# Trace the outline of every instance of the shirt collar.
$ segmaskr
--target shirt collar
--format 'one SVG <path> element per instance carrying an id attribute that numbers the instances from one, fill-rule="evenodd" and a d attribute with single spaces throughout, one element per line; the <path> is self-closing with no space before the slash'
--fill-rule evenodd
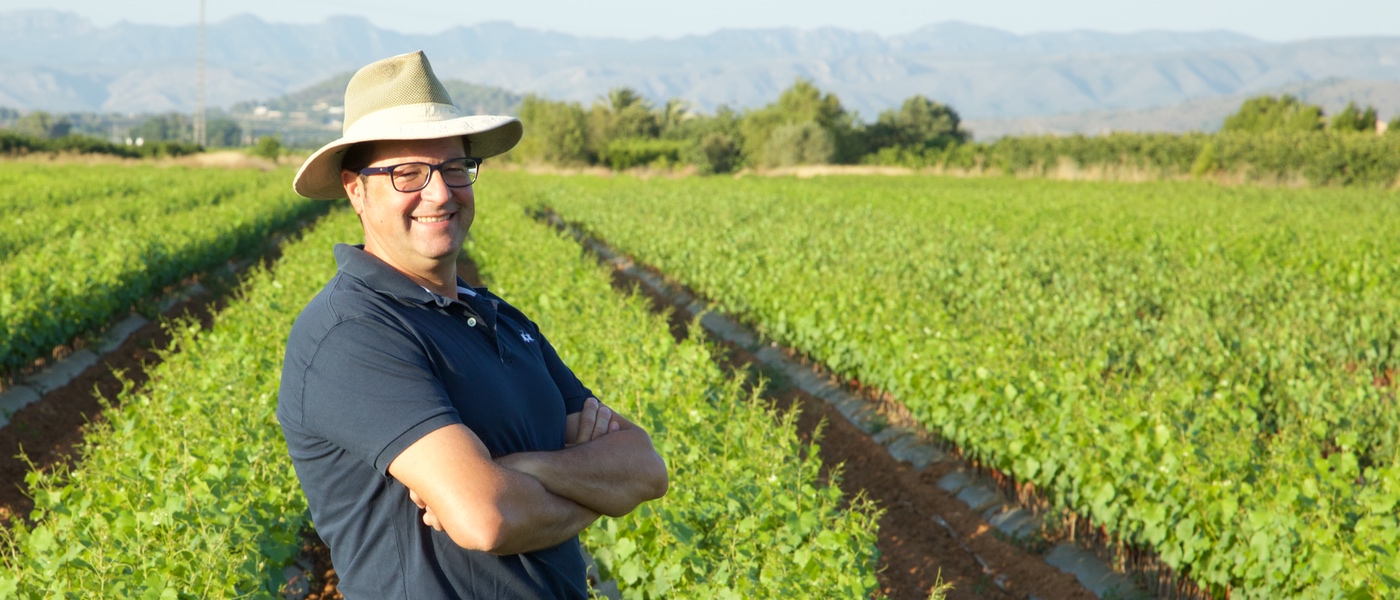
<path id="1" fill-rule="evenodd" d="M 334 248 L 334 254 L 339 270 L 360 280 L 369 288 L 381 293 L 405 300 L 423 304 L 442 304 L 438 299 L 451 300 L 438 295 L 419 285 L 386 263 L 364 250 L 362 245 L 337 244 Z M 478 292 L 472 288 L 459 276 L 457 280 L 457 290 L 460 296 L 475 296 Z"/>

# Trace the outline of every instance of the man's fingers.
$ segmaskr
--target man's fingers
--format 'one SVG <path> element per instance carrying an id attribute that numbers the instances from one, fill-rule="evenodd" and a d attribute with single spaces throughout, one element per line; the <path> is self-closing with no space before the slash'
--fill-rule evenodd
<path id="1" fill-rule="evenodd" d="M 600 404 L 596 414 L 593 430 L 589 436 L 589 439 L 595 439 L 607 434 L 612 423 L 612 412 L 610 408 Z"/>
<path id="2" fill-rule="evenodd" d="M 568 431 L 566 437 L 566 445 L 570 446 L 585 443 L 614 431 L 620 430 L 620 423 L 614 421 L 614 415 L 611 409 L 593 397 L 585 400 L 581 411 L 576 415 L 570 415 L 569 420 L 577 418 L 577 429 Z"/>
<path id="3" fill-rule="evenodd" d="M 438 531 L 443 531 L 443 527 L 437 518 L 434 512 L 430 509 L 426 509 L 423 518 L 424 524 Z"/>
<path id="4" fill-rule="evenodd" d="M 443 529 L 435 514 L 418 495 L 416 492 L 410 489 L 409 494 L 410 500 L 416 504 L 420 509 L 424 510 L 424 514 L 422 518 L 424 524 L 438 531 L 442 531 Z"/>
<path id="5" fill-rule="evenodd" d="M 594 429 L 596 425 L 600 403 L 596 398 L 588 398 L 585 402 L 579 418 L 579 428 L 575 436 L 574 443 L 583 443 L 592 439 Z"/>

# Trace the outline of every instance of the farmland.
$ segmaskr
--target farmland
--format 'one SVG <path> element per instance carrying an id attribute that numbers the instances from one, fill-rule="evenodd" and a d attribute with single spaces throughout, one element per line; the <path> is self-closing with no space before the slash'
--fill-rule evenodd
<path id="1" fill-rule="evenodd" d="M 0 223 L 0 321 L 0 373 L 21 367 L 57 345 L 65 344 L 124 313 L 134 304 L 188 277 L 258 248 L 273 233 L 323 208 L 286 190 L 286 174 L 136 167 L 116 171 L 77 164 L 43 168 L 15 163 L 0 163 L 0 203 L 5 215 Z"/>
<path id="2" fill-rule="evenodd" d="M 0 596 L 41 597 L 64 593 L 105 597 L 265 597 L 278 593 L 283 566 L 294 558 L 309 518 L 273 415 L 282 343 L 301 305 L 335 272 L 329 246 L 360 237 L 354 214 L 344 209 L 333 212 L 300 240 L 285 246 L 277 263 L 252 270 L 235 300 L 205 329 L 188 322 L 176 324 L 177 340 L 142 388 L 125 390 L 86 432 L 77 463 L 32 473 L 26 480 L 35 510 L 3 531 Z M 627 597 L 788 597 L 813 585 L 854 596 L 866 595 L 875 587 L 872 508 L 867 501 L 845 497 L 822 476 L 820 462 L 797 436 L 791 418 L 777 415 L 715 362 L 703 340 L 674 341 L 664 320 L 650 313 L 642 301 L 613 294 L 606 271 L 578 256 L 575 247 L 516 211 L 482 217 L 472 252 L 490 281 L 509 297 L 512 290 L 532 290 L 520 303 L 546 327 L 562 353 L 601 395 L 649 429 L 671 467 L 674 484 L 666 502 L 650 504 L 623 519 L 603 521 L 583 535 L 605 575 L 621 583 Z M 108 175 L 114 179 L 149 175 L 135 169 Z M 773 508 L 757 515 L 748 509 L 756 504 Z M 254 183 L 257 174 L 228 174 Z"/>
<path id="3" fill-rule="evenodd" d="M 1192 184 L 1076 184 L 1012 180 L 872 179 L 651 181 L 647 180 L 529 179 L 537 207 L 546 207 L 738 314 L 777 342 L 791 346 L 845 377 L 887 391 L 929 430 L 1092 522 L 1115 541 L 1153 551 L 1163 563 L 1219 597 L 1335 597 L 1348 593 L 1393 594 L 1399 584 L 1400 421 L 1396 411 L 1397 345 L 1400 335 L 1400 207 L 1388 191 L 1272 190 Z"/>
<path id="4" fill-rule="evenodd" d="M 767 336 L 856 385 L 888 394 L 925 430 L 1121 546 L 1143 552 L 1215 597 L 1384 597 L 1400 588 L 1400 417 L 1396 402 L 1400 363 L 1400 204 L 1382 190 L 1228 188 L 1197 183 L 1131 184 L 894 177 L 636 179 L 546 176 L 494 171 L 479 183 L 478 219 L 466 251 L 489 286 L 532 316 L 591 388 L 649 430 L 672 472 L 669 496 L 621 519 L 606 519 L 581 535 L 605 578 L 617 581 L 625 597 L 790 597 L 817 588 L 859 598 L 877 591 L 876 505 L 836 487 L 842 475 L 798 435 L 794 414 L 777 412 L 744 376 L 721 367 L 723 353 L 699 335 L 679 338 L 644 298 L 615 292 L 610 273 L 529 212 L 547 208 L 701 294 Z M 141 386 L 130 386 L 85 433 L 78 461 L 32 472 L 25 482 L 35 509 L 0 533 L 0 596 L 41 597 L 60 591 L 100 596 L 261 597 L 276 594 L 311 522 L 273 415 L 283 342 L 299 309 L 334 272 L 330 245 L 360 239 L 354 214 L 338 207 L 282 247 L 279 260 L 254 268 L 209 328 L 187 320 L 171 325 L 175 340 Z M 289 194 L 289 174 L 119 167 L 89 179 L 75 166 L 0 167 L 16 192 L 1 198 L 6 362 L 18 366 L 95 329 L 181 279 L 248 251 L 275 231 L 327 209 Z"/>

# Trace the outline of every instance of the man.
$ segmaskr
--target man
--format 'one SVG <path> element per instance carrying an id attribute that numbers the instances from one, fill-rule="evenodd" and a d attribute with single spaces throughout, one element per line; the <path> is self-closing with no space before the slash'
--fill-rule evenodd
<path id="1" fill-rule="evenodd" d="M 484 288 L 470 288 L 456 273 L 456 260 L 475 213 L 473 187 L 481 160 L 508 151 L 522 137 L 521 123 L 512 117 L 460 116 L 421 52 L 381 60 L 360 70 L 346 87 L 344 136 L 312 154 L 295 177 L 294 189 L 307 198 L 348 198 L 363 225 L 364 246 L 336 245 L 337 274 L 300 314 L 288 340 L 277 413 L 318 532 L 328 544 L 346 598 L 583 598 L 588 594 L 577 534 L 601 515 L 620 516 L 665 493 L 668 473 L 645 432 L 598 401 L 563 363 L 533 321 Z"/>

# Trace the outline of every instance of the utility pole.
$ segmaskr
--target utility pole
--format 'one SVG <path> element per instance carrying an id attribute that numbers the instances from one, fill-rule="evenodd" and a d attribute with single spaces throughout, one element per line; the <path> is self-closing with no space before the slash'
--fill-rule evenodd
<path id="1" fill-rule="evenodd" d="M 205 90 L 205 65 L 206 37 L 205 28 L 206 4 L 205 0 L 200 0 L 200 13 L 198 53 L 197 88 L 197 105 L 194 117 L 194 143 L 202 147 L 207 145 L 205 107 L 206 103 Z"/>

